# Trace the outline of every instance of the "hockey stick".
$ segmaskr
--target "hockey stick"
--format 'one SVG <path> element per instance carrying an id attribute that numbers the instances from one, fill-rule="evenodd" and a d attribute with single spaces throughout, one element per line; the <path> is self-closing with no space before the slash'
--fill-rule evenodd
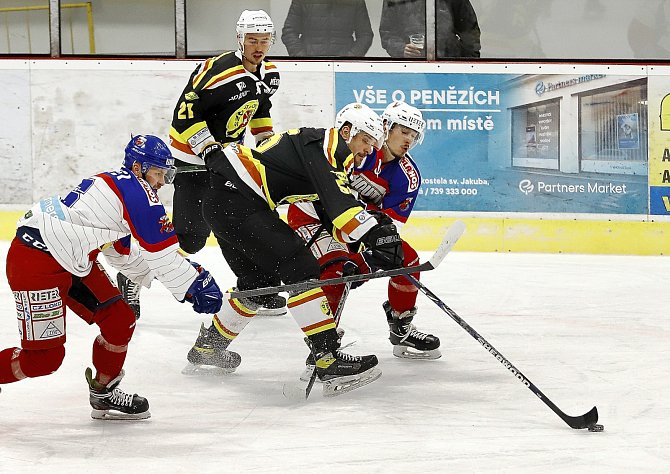
<path id="1" fill-rule="evenodd" d="M 439 298 L 422 283 L 411 275 L 405 275 L 406 278 L 458 324 L 477 341 L 521 382 L 527 387 L 569 426 L 574 429 L 580 429 L 589 428 L 589 430 L 598 431 L 602 431 L 602 425 L 596 425 L 598 418 L 598 412 L 595 406 L 588 412 L 583 415 L 575 417 L 567 415 L 562 411 L 539 389 L 508 360 L 450 308 Z"/>
<path id="2" fill-rule="evenodd" d="M 245 290 L 230 291 L 225 294 L 229 299 L 238 298 L 244 298 L 268 294 L 283 292 L 301 292 L 323 286 L 333 285 L 401 275 L 406 275 L 413 273 L 433 270 L 438 266 L 466 229 L 463 221 L 457 220 L 448 228 L 439 246 L 431 258 L 427 261 L 417 266 L 400 268 L 391 270 L 381 270 L 374 272 L 327 279 L 324 280 L 312 279 L 296 283 L 276 286 Z"/>
<path id="3" fill-rule="evenodd" d="M 350 291 L 351 287 L 351 282 L 346 282 L 344 288 L 344 290 L 339 302 L 337 310 L 333 318 L 337 325 L 341 316 L 345 303 Z M 315 359 L 315 364 L 309 379 L 308 384 L 306 388 L 305 395 L 305 399 L 309 399 L 308 398 L 315 382 L 317 374 L 316 367 L 316 356 Z"/>

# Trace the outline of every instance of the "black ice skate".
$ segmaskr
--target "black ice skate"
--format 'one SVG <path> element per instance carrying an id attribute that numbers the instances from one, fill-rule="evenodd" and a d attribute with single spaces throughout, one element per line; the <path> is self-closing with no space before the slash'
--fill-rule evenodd
<path id="1" fill-rule="evenodd" d="M 123 369 L 119 375 L 105 386 L 103 386 L 93 379 L 92 370 L 88 367 L 85 372 L 85 376 L 89 386 L 89 400 L 92 407 L 91 417 L 95 419 L 108 420 L 133 420 L 146 419 L 150 417 L 149 406 L 148 400 L 136 394 L 131 395 L 124 392 L 117 387 L 124 375 Z"/>
<path id="2" fill-rule="evenodd" d="M 361 387 L 374 381 L 381 376 L 381 370 L 377 367 L 378 361 L 376 355 L 355 356 L 345 353 L 338 349 L 332 352 L 322 353 L 316 355 L 316 371 L 318 379 L 323 383 L 323 395 L 326 397 L 334 396 L 348 392 Z"/>
<path id="3" fill-rule="evenodd" d="M 310 379 L 315 369 L 315 360 L 314 355 L 310 352 L 306 359 L 304 372 L 301 374 L 300 379 L 302 381 L 308 382 Z M 336 331 L 338 336 L 337 341 L 338 345 L 340 345 L 342 340 L 345 333 L 345 330 L 337 326 Z M 309 347 L 310 345 L 309 340 L 305 337 L 305 341 Z M 350 346 L 354 342 L 348 344 L 344 347 L 339 348 L 341 349 Z M 318 378 L 316 379 L 320 382 Z"/>
<path id="4" fill-rule="evenodd" d="M 141 285 L 135 283 L 119 272 L 117 275 L 117 285 L 122 295 L 123 300 L 130 306 L 137 320 L 140 318 L 140 295 Z"/>
<path id="5" fill-rule="evenodd" d="M 396 357 L 412 359 L 437 359 L 441 357 L 441 352 L 439 351 L 440 341 L 436 336 L 418 331 L 411 323 L 416 312 L 416 308 L 400 313 L 392 309 L 389 301 L 383 302 L 383 308 L 386 314 L 390 332 L 389 340 L 393 345 L 393 353 Z"/>
<path id="6" fill-rule="evenodd" d="M 241 357 L 238 353 L 226 350 L 231 341 L 222 336 L 212 326 L 209 330 L 202 324 L 196 341 L 194 345 L 188 353 L 187 358 L 189 363 L 182 371 L 183 374 L 190 375 L 221 375 L 234 372 L 241 362 Z"/>
<path id="7" fill-rule="evenodd" d="M 256 316 L 280 316 L 287 313 L 286 299 L 283 297 L 276 294 L 272 295 L 264 295 L 248 298 L 259 305 Z"/>

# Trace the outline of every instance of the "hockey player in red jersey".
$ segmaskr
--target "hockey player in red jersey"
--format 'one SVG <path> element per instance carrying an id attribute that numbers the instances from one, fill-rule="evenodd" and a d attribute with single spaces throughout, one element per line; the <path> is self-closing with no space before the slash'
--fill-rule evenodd
<path id="1" fill-rule="evenodd" d="M 407 220 L 414 206 L 419 190 L 421 179 L 418 168 L 408 153 L 412 147 L 422 142 L 425 127 L 425 123 L 419 110 L 403 102 L 394 102 L 387 107 L 382 116 L 388 131 L 388 135 L 383 147 L 365 160 L 357 162 L 350 177 L 351 187 L 356 190 L 369 211 L 382 213 L 386 219 L 400 229 Z M 398 357 L 416 359 L 435 359 L 440 357 L 439 338 L 419 331 L 412 324 L 416 311 L 417 288 L 402 276 L 390 278 L 388 286 L 388 300 L 382 304 L 390 330 L 389 338 L 393 346 L 393 354 Z M 340 276 L 345 272 L 365 273 L 371 271 L 363 254 L 354 252 L 347 246 L 334 240 L 322 227 L 323 216 L 319 206 L 311 203 L 300 203 L 289 206 L 288 223 L 307 242 L 314 239 L 311 249 L 321 266 L 321 279 Z M 323 286 L 332 311 L 337 313 L 345 285 Z M 419 260 L 417 253 L 407 242 L 403 240 L 404 267 L 418 266 Z M 338 124 L 346 120 L 344 109 L 337 118 Z M 414 277 L 419 279 L 419 273 L 414 273 Z M 311 373 L 309 366 L 305 374 Z"/>
<path id="2" fill-rule="evenodd" d="M 118 386 L 124 374 L 123 367 L 128 346 L 135 328 L 135 316 L 97 259 L 101 252 L 121 265 L 134 268 L 138 279 L 143 272 L 149 280 L 157 277 L 179 302 L 189 301 L 196 312 L 213 314 L 221 308 L 222 294 L 212 276 L 200 266 L 179 256 L 177 236 L 156 191 L 174 176 L 173 158 L 167 145 L 154 135 L 137 135 L 127 144 L 123 166 L 120 170 L 101 173 L 86 179 L 64 197 L 54 196 L 40 200 L 18 222 L 16 236 L 12 241 L 6 260 L 7 279 L 14 295 L 22 347 L 11 347 L 0 352 L 0 384 L 7 384 L 27 378 L 49 375 L 58 369 L 65 355 L 66 329 L 66 306 L 86 322 L 97 325 L 101 331 L 93 343 L 92 360 L 96 373 L 86 369 L 93 419 L 142 419 L 150 417 L 148 400 L 140 396 L 125 393 Z M 131 248 L 131 236 L 140 244 Z"/>
<path id="3" fill-rule="evenodd" d="M 355 160 L 366 156 L 383 143 L 385 131 L 380 117 L 365 105 L 355 104 L 347 122 L 339 128 L 324 129 L 304 128 L 291 130 L 272 137 L 255 151 L 235 144 L 224 148 L 219 143 L 211 143 L 203 148 L 202 156 L 210 172 L 211 188 L 204 200 L 204 215 L 216 236 L 229 246 L 229 253 L 236 257 L 230 264 L 236 274 L 252 276 L 257 272 L 278 273 L 285 284 L 319 278 L 319 267 L 317 261 L 301 239 L 275 212 L 275 208 L 284 203 L 319 200 L 336 233 L 342 240 L 366 245 L 369 262 L 380 268 L 396 268 L 402 265 L 402 244 L 393 223 L 380 223 L 355 200 L 346 176 Z M 289 310 L 307 338 L 316 361 L 316 372 L 327 394 L 342 393 L 374 380 L 382 373 L 376 369 L 377 359 L 374 355 L 353 356 L 341 351 L 332 314 L 321 287 L 289 294 L 288 303 Z M 214 317 L 210 329 L 202 327 L 196 342 L 187 357 L 196 369 L 213 366 L 229 370 L 236 369 L 220 359 L 230 344 L 256 313 L 257 304 L 249 299 L 232 299 L 224 302 L 220 315 Z"/>
<path id="4" fill-rule="evenodd" d="M 275 40 L 275 27 L 269 15 L 264 10 L 245 10 L 240 16 L 236 26 L 238 49 L 208 59 L 198 65 L 191 75 L 175 106 L 170 132 L 170 144 L 176 159 L 177 175 L 174 180 L 173 223 L 182 250 L 187 254 L 194 254 L 204 247 L 211 230 L 202 216 L 202 201 L 209 184 L 209 178 L 200 155 L 205 144 L 216 141 L 225 147 L 232 143 L 243 143 L 247 127 L 258 143 L 273 134 L 273 124 L 271 116 L 271 98 L 279 88 L 280 76 L 277 67 L 265 58 Z M 117 279 L 126 299 L 139 317 L 140 311 L 140 286 L 120 273 Z M 286 314 L 286 299 L 277 295 L 267 295 L 257 298 L 265 315 Z M 279 276 L 258 274 L 251 280 L 238 281 L 238 286 L 245 289 L 279 284 Z M 219 242 L 222 253 L 227 260 L 231 260 L 227 246 Z"/>

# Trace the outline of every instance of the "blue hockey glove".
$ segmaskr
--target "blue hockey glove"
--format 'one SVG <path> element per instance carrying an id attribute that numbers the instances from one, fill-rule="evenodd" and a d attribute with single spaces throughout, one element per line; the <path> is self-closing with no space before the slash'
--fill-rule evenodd
<path id="1" fill-rule="evenodd" d="M 185 301 L 192 302 L 194 311 L 198 313 L 203 313 L 214 314 L 221 310 L 223 295 L 212 275 L 196 262 L 190 262 L 193 267 L 200 273 L 192 283 L 187 292 L 185 297 Z"/>

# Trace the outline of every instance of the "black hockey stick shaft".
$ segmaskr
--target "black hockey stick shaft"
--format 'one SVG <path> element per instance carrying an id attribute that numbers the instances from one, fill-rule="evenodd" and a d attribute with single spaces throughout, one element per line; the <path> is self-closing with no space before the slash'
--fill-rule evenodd
<path id="1" fill-rule="evenodd" d="M 323 286 L 362 281 L 380 278 L 391 277 L 413 273 L 433 270 L 438 266 L 463 233 L 465 229 L 465 224 L 461 221 L 456 220 L 447 230 L 442 241 L 433 255 L 429 260 L 417 266 L 390 270 L 381 270 L 371 273 L 358 274 L 322 280 L 314 279 L 304 281 L 290 284 L 246 290 L 238 290 L 224 293 L 229 299 L 238 298 L 245 298 L 269 294 L 275 294 L 281 292 L 292 292 L 305 291 Z"/>
<path id="2" fill-rule="evenodd" d="M 595 424 L 598 420 L 598 412 L 595 406 L 588 412 L 583 415 L 575 417 L 567 415 L 561 410 L 517 368 L 474 329 L 422 283 L 411 275 L 405 277 L 432 301 L 478 342 L 522 383 L 527 387 L 556 414 L 567 424 L 572 428 L 577 429 L 583 429 Z"/>

